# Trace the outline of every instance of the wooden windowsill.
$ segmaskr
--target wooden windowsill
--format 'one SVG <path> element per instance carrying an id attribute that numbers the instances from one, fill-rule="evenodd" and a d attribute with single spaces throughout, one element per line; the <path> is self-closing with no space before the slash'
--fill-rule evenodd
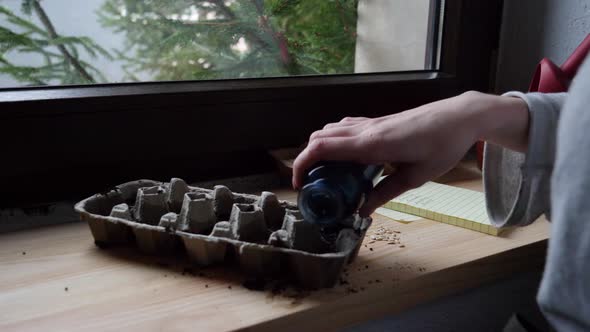
<path id="1" fill-rule="evenodd" d="M 347 269 L 346 283 L 327 290 L 298 293 L 247 290 L 241 284 L 245 276 L 230 267 L 185 270 L 188 263 L 183 257 L 172 260 L 142 255 L 132 248 L 113 248 L 102 250 L 94 246 L 87 224 L 76 223 L 0 235 L 0 330 L 124 330 L 128 331 L 175 330 L 234 330 L 254 327 L 258 330 L 333 330 L 365 320 L 402 311 L 429 300 L 521 271 L 537 268 L 543 265 L 549 228 L 547 221 L 540 220 L 528 227 L 508 231 L 500 238 L 427 220 L 423 220 L 405 225 L 377 215 L 372 230 L 381 226 L 401 232 L 403 247 L 378 242 L 362 247 L 358 257 Z M 446 179 L 459 186 L 481 189 L 480 179 L 456 181 Z M 294 200 L 296 194 L 288 189 L 278 192 L 280 198 Z"/>

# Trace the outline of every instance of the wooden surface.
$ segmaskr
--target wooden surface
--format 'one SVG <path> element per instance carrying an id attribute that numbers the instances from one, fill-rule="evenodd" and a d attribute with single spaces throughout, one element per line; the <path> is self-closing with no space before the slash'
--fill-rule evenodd
<path id="1" fill-rule="evenodd" d="M 0 235 L 0 331 L 124 330 L 129 331 L 190 331 L 251 329 L 256 330 L 334 330 L 354 323 L 407 309 L 417 304 L 452 292 L 481 284 L 517 271 L 539 267 L 543 262 L 549 223 L 542 219 L 529 227 L 508 231 L 500 238 L 427 220 L 404 225 L 377 215 L 369 234 L 381 226 L 400 232 L 402 246 L 378 242 L 363 246 L 356 261 L 348 267 L 344 280 L 348 283 L 331 289 L 312 292 L 301 292 L 291 289 L 273 292 L 248 290 L 241 285 L 244 276 L 230 267 L 184 270 L 188 264 L 184 259 L 174 260 L 142 256 L 132 249 L 100 249 L 95 247 L 87 225 L 79 223 Z M 480 188 L 480 180 L 454 182 L 465 187 Z M 294 192 L 281 192 L 282 198 L 295 199 Z"/>

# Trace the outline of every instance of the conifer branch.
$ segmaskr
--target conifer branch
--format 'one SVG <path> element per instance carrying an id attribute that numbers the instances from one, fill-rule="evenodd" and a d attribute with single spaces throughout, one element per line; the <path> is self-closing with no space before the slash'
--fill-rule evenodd
<path id="1" fill-rule="evenodd" d="M 32 6 L 33 10 L 36 14 L 40 20 L 43 25 L 46 29 L 50 39 L 54 40 L 60 38 L 56 31 L 51 21 L 39 2 L 39 0 L 32 0 Z M 94 83 L 95 81 L 93 77 L 89 74 L 78 60 L 78 59 L 71 54 L 64 45 L 60 44 L 56 44 L 57 48 L 64 57 L 76 70 L 84 79 L 90 83 Z"/>

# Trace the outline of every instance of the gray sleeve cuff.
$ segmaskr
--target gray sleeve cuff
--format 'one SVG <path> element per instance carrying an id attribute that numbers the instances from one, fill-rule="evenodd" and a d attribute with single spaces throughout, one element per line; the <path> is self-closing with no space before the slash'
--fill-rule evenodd
<path id="1" fill-rule="evenodd" d="M 541 214 L 545 213 L 549 216 L 550 177 L 552 172 L 555 155 L 555 146 L 557 125 L 560 111 L 567 95 L 566 93 L 551 94 L 510 92 L 503 96 L 522 98 L 528 105 L 530 117 L 528 151 L 526 155 L 487 142 L 484 154 L 484 186 L 486 194 L 486 203 L 491 223 L 496 227 L 517 226 L 527 225 L 535 221 Z"/>

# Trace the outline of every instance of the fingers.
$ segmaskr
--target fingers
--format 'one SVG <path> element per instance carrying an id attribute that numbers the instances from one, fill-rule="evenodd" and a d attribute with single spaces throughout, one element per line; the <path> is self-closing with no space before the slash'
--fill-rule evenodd
<path id="1" fill-rule="evenodd" d="M 334 127 L 336 128 L 331 128 L 327 129 L 319 130 L 315 132 L 311 135 L 309 140 L 310 142 L 314 140 L 319 138 L 338 137 L 348 137 L 352 136 L 357 132 L 351 127 Z"/>
<path id="2" fill-rule="evenodd" d="M 314 141 L 312 140 L 323 137 L 344 137 L 356 135 L 363 131 L 367 127 L 362 124 L 367 122 L 368 118 L 345 118 L 338 123 L 334 123 L 326 125 L 323 129 L 315 132 L 310 136 L 310 141 Z"/>
<path id="3" fill-rule="evenodd" d="M 397 169 L 395 172 L 387 177 L 378 184 L 369 195 L 367 202 L 363 205 L 359 211 L 359 214 L 363 217 L 368 217 L 378 208 L 382 206 L 390 200 L 400 195 L 406 191 L 416 188 L 423 184 L 420 178 L 416 176 L 416 169 L 408 165 L 406 165 Z"/>
<path id="4" fill-rule="evenodd" d="M 328 129 L 342 127 L 347 127 L 356 125 L 365 121 L 370 120 L 369 118 L 361 117 L 344 117 L 340 122 L 336 123 L 330 123 L 324 126 L 324 129 Z"/>
<path id="5" fill-rule="evenodd" d="M 323 137 L 312 140 L 308 146 L 299 155 L 294 162 L 293 167 L 293 188 L 301 188 L 305 172 L 316 163 L 320 161 L 330 161 L 334 160 L 347 161 L 358 161 L 362 156 L 357 137 Z"/>
<path id="6" fill-rule="evenodd" d="M 325 125 L 324 129 L 314 132 L 310 137 L 310 142 L 308 146 L 296 159 L 293 166 L 293 177 L 292 182 L 294 188 L 301 188 L 305 171 L 321 160 L 338 160 L 355 161 L 361 158 L 361 155 L 357 154 L 358 148 L 358 140 L 353 139 L 359 132 L 363 128 L 355 128 L 355 126 L 369 119 L 361 117 L 348 117 L 343 119 L 338 123 Z"/>

